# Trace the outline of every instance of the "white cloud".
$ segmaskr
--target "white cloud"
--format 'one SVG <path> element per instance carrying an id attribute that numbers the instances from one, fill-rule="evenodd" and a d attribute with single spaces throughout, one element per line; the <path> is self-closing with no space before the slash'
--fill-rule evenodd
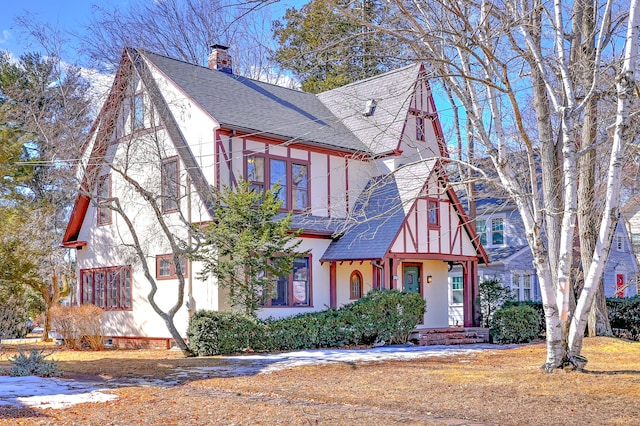
<path id="1" fill-rule="evenodd" d="M 8 30 L 2 30 L 0 38 L 0 45 L 5 44 L 7 43 L 10 37 L 10 31 Z"/>

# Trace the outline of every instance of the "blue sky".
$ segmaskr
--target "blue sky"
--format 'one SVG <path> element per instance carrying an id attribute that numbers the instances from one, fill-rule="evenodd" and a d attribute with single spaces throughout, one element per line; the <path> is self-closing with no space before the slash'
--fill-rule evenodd
<path id="1" fill-rule="evenodd" d="M 26 14 L 40 22 L 62 30 L 80 30 L 88 23 L 94 1 L 88 0 L 0 0 L 0 50 L 9 50 L 15 57 L 25 52 L 34 50 L 19 29 L 15 27 L 15 19 Z M 101 6 L 114 3 L 109 1 L 100 1 Z"/>

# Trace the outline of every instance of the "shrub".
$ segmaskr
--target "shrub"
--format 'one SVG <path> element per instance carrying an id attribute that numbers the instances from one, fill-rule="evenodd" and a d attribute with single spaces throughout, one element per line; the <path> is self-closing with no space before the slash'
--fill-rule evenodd
<path id="1" fill-rule="evenodd" d="M 352 328 L 354 342 L 358 344 L 384 343 L 389 344 L 406 343 L 411 332 L 421 320 L 426 310 L 426 304 L 423 298 L 417 293 L 404 293 L 397 290 L 372 290 L 362 298 L 340 309 L 345 325 Z"/>
<path id="2" fill-rule="evenodd" d="M 65 346 L 72 349 L 83 349 L 100 350 L 104 349 L 104 336 L 102 325 L 104 314 L 104 310 L 94 305 L 66 306 L 57 305 L 51 308 L 52 329 L 58 332 L 62 337 Z"/>
<path id="3" fill-rule="evenodd" d="M 489 327 L 491 319 L 495 311 L 497 311 L 505 302 L 514 301 L 515 297 L 514 293 L 511 289 L 504 287 L 501 281 L 497 279 L 491 279 L 487 280 L 484 280 L 479 283 L 479 294 L 477 300 L 479 306 L 481 318 L 481 327 Z"/>
<path id="4" fill-rule="evenodd" d="M 9 359 L 9 361 L 11 366 L 9 372 L 10 376 L 29 376 L 34 375 L 44 377 L 58 376 L 62 375 L 55 360 L 44 360 L 53 353 L 50 353 L 45 355 L 43 350 L 33 349 L 29 355 L 25 354 L 22 350 L 19 350 L 19 354 Z"/>
<path id="5" fill-rule="evenodd" d="M 270 319 L 261 321 L 237 312 L 223 312 L 199 311 L 192 317 L 187 334 L 190 348 L 197 355 L 225 354 L 239 352 L 249 349 L 257 351 L 294 350 L 313 348 L 339 347 L 346 345 L 366 345 L 378 342 L 390 344 L 407 342 L 409 335 L 424 315 L 426 305 L 421 296 L 414 293 L 405 293 L 395 290 L 371 291 L 363 298 L 337 310 L 329 309 L 325 311 L 302 314 L 281 319 Z"/>
<path id="6" fill-rule="evenodd" d="M 189 347 L 196 355 L 203 356 L 236 353 L 251 349 L 255 350 L 252 345 L 263 346 L 263 325 L 255 318 L 239 312 L 219 312 L 203 310 L 196 312 L 190 321 L 187 333 Z"/>
<path id="7" fill-rule="evenodd" d="M 632 298 L 610 298 L 606 300 L 609 318 L 613 333 L 618 337 L 627 338 L 633 340 L 640 340 L 640 296 L 636 296 Z"/>
<path id="8" fill-rule="evenodd" d="M 506 301 L 503 305 L 504 308 L 508 307 L 517 306 L 528 306 L 534 309 L 538 314 L 538 335 L 543 335 L 546 331 L 546 325 L 544 309 L 542 302 L 530 301 Z"/>
<path id="9" fill-rule="evenodd" d="M 29 318 L 26 308 L 19 298 L 12 296 L 10 296 L 0 304 L 0 339 L 6 339 L 21 338 L 25 337 L 27 333 L 31 331 L 27 325 Z"/>
<path id="10" fill-rule="evenodd" d="M 494 342 L 501 343 L 523 343 L 532 341 L 538 336 L 539 330 L 539 315 L 533 307 L 525 305 L 505 307 L 495 312 L 491 322 L 490 332 Z"/>

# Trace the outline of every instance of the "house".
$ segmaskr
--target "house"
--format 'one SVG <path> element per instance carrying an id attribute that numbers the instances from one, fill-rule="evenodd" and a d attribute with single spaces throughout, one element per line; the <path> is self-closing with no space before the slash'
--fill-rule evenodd
<path id="1" fill-rule="evenodd" d="M 229 310 L 226 294 L 213 278 L 203 279 L 199 276 L 200 265 L 185 258 L 175 265 L 172 248 L 194 246 L 186 225 L 212 221 L 211 187 L 232 186 L 243 178 L 258 190 L 280 183 L 284 211 L 294 211 L 294 227 L 303 229 L 301 249 L 310 253 L 296 260 L 292 276 L 277 279 L 277 292 L 258 312 L 260 317 L 281 317 L 344 305 L 375 288 L 392 288 L 418 292 L 427 300 L 423 328 L 449 327 L 447 270 L 453 265 L 461 266 L 461 324 L 469 328 L 479 325 L 476 304 L 478 266 L 488 259 L 447 179 L 443 164 L 448 155 L 424 66 L 418 63 L 317 95 L 280 87 L 233 74 L 232 59 L 224 46 L 214 45 L 206 68 L 139 49 L 126 48 L 109 95 L 91 131 L 78 172 L 81 187 L 64 236 L 63 246 L 76 250 L 79 303 L 93 303 L 106 309 L 106 334 L 118 342 L 146 342 L 170 338 L 164 323 L 149 304 L 150 280 L 157 282 L 156 302 L 167 311 L 180 296 L 176 270 L 185 272 L 185 304 L 176 311 L 175 323 L 184 337 L 190 316 L 196 309 Z M 175 247 L 169 246 L 166 231 L 179 240 Z M 159 225 L 157 218 L 162 217 L 167 225 Z M 112 211 L 117 206 L 123 214 Z"/>
<path id="2" fill-rule="evenodd" d="M 511 289 L 515 297 L 521 301 L 541 301 L 542 297 L 537 275 L 533 265 L 533 257 L 525 237 L 524 225 L 515 205 L 504 198 L 498 197 L 489 189 L 479 184 L 476 207 L 477 211 L 475 227 L 478 237 L 488 256 L 490 263 L 479 266 L 478 272 L 481 280 L 497 279 L 506 287 Z M 633 251 L 632 240 L 622 217 L 618 222 L 613 238 L 612 245 L 603 275 L 603 282 L 606 297 L 631 297 L 637 295 L 638 263 Z M 450 324 L 456 324 L 462 321 L 461 305 L 456 304 L 455 292 L 461 279 L 461 274 L 454 269 L 450 273 Z"/>

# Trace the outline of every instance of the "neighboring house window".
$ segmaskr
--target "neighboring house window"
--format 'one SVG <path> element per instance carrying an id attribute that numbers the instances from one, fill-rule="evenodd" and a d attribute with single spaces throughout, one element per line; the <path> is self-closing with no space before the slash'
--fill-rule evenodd
<path id="1" fill-rule="evenodd" d="M 439 215 L 438 202 L 434 200 L 429 200 L 428 203 L 428 224 L 431 226 L 438 226 L 439 224 Z"/>
<path id="2" fill-rule="evenodd" d="M 511 283 L 511 290 L 518 300 L 525 301 L 534 300 L 533 286 L 532 285 L 534 281 L 532 274 L 523 274 L 513 273 Z"/>
<path id="3" fill-rule="evenodd" d="M 176 156 L 172 158 L 162 161 L 161 180 L 162 211 L 166 213 L 166 212 L 178 211 L 179 188 L 179 181 L 178 160 Z"/>
<path id="4" fill-rule="evenodd" d="M 177 275 L 175 266 L 172 254 L 165 254 L 156 256 L 156 279 L 176 279 Z M 180 262 L 182 271 L 184 277 L 188 277 L 188 264 L 185 258 L 181 258 Z"/>
<path id="5" fill-rule="evenodd" d="M 257 191 L 261 191 L 267 188 L 273 188 L 277 183 L 280 187 L 278 197 L 282 202 L 282 209 L 299 211 L 306 210 L 309 206 L 309 166 L 302 161 L 279 158 L 273 158 L 263 155 L 248 154 L 246 157 L 246 179 L 250 182 L 251 188 Z"/>
<path id="6" fill-rule="evenodd" d="M 623 251 L 624 247 L 624 243 L 623 238 L 621 235 L 616 235 L 616 247 L 617 251 Z"/>
<path id="7" fill-rule="evenodd" d="M 266 303 L 271 306 L 286 307 L 311 306 L 311 284 L 310 259 L 306 257 L 303 258 L 296 258 L 293 263 L 293 271 L 291 275 L 279 277 L 276 282 L 275 296 Z"/>
<path id="8" fill-rule="evenodd" d="M 424 117 L 420 116 L 416 116 L 416 140 L 420 141 L 424 141 L 425 139 L 425 122 Z"/>
<path id="9" fill-rule="evenodd" d="M 133 99 L 132 112 L 132 128 L 135 132 L 135 130 L 144 129 L 144 98 L 142 93 L 134 95 Z"/>
<path id="10" fill-rule="evenodd" d="M 492 241 L 492 245 L 500 245 L 504 244 L 503 218 L 494 218 L 491 222 L 492 226 L 491 231 Z"/>
<path id="11" fill-rule="evenodd" d="M 631 237 L 632 244 L 636 245 L 640 245 L 640 233 L 633 233 L 632 232 Z"/>
<path id="12" fill-rule="evenodd" d="M 456 276 L 451 278 L 451 296 L 452 304 L 463 304 L 463 276 Z"/>
<path id="13" fill-rule="evenodd" d="M 362 276 L 360 272 L 356 270 L 352 272 L 350 279 L 350 299 L 361 299 L 363 292 L 363 281 Z"/>
<path id="14" fill-rule="evenodd" d="M 480 242 L 483 246 L 486 246 L 487 244 L 486 225 L 486 221 L 481 219 L 477 219 L 476 222 L 476 232 L 479 238 Z"/>
<path id="15" fill-rule="evenodd" d="M 127 310 L 131 309 L 131 266 L 124 266 L 122 267 L 112 267 L 80 270 L 80 275 L 81 291 L 80 298 L 81 304 L 93 304 L 107 310 Z"/>
<path id="16" fill-rule="evenodd" d="M 111 174 L 100 176 L 97 188 L 98 207 L 97 210 L 97 226 L 107 225 L 112 223 L 112 210 L 108 206 L 109 201 L 107 199 L 111 197 Z"/>

